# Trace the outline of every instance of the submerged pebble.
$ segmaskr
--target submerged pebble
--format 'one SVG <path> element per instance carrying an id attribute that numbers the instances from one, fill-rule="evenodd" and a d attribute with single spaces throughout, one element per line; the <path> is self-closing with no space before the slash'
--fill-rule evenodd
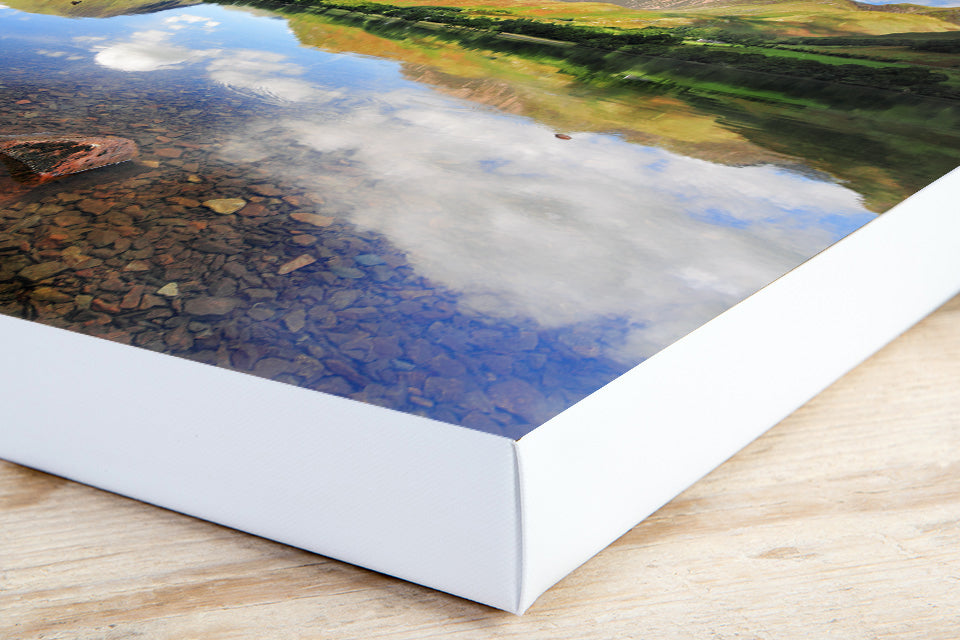
<path id="1" fill-rule="evenodd" d="M 202 205 L 219 214 L 231 214 L 237 212 L 247 204 L 245 200 L 238 198 L 227 198 L 223 199 L 212 199 L 204 201 Z"/>

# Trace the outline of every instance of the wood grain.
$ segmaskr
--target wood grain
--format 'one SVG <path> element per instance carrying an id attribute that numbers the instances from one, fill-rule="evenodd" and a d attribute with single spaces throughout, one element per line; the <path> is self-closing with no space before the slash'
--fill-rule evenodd
<path id="1" fill-rule="evenodd" d="M 0 639 L 186 639 L 496 638 L 605 639 L 629 638 L 688 639 L 906 638 L 948 640 L 960 636 L 960 296 L 852 372 L 545 594 L 523 618 L 441 593 L 4 462 L 0 462 Z"/>

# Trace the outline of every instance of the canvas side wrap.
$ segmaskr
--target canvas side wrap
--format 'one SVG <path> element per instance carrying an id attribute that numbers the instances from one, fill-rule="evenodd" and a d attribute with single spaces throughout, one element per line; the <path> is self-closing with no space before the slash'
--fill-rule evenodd
<path id="1" fill-rule="evenodd" d="M 960 170 L 954 171 L 532 432 L 517 443 L 522 509 L 523 551 L 523 594 L 517 610 L 526 610 L 541 593 L 636 524 L 960 290 Z"/>
<path id="2" fill-rule="evenodd" d="M 513 440 L 495 436 L 288 385 L 0 315 L 0 347 L 3 353 L 0 392 L 5 409 L 0 428 L 0 457 L 124 495 L 326 555 L 504 609 L 515 609 L 518 589 L 518 539 Z"/>

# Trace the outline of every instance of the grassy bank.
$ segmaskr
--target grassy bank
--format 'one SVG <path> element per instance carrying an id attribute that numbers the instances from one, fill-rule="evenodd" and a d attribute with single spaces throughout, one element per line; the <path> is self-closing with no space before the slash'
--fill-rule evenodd
<path id="1" fill-rule="evenodd" d="M 321 0 L 252 0 L 243 4 L 285 11 L 321 14 L 333 11 L 360 15 L 366 28 L 396 28 L 390 20 L 400 20 L 413 24 L 443 25 L 465 44 L 481 41 L 483 46 L 491 46 L 490 39 L 511 40 L 534 46 L 550 47 L 550 41 L 578 45 L 578 49 L 556 47 L 549 54 L 582 65 L 589 58 L 589 66 L 595 71 L 623 74 L 630 70 L 619 58 L 592 54 L 584 56 L 581 48 L 641 56 L 660 57 L 683 63 L 705 64 L 745 72 L 739 80 L 740 88 L 752 88 L 765 94 L 772 90 L 796 97 L 795 80 L 846 84 L 914 94 L 960 99 L 960 92 L 946 82 L 950 76 L 926 66 L 845 59 L 827 54 L 806 55 L 802 52 L 778 51 L 772 42 L 767 48 L 751 39 L 750 46 L 703 46 L 690 40 L 706 40 L 705 36 L 722 37 L 712 29 L 644 27 L 637 29 L 587 26 L 529 18 L 477 15 L 459 7 L 441 6 L 406 6 L 386 3 Z M 802 90 L 817 92 L 817 88 L 808 82 Z M 717 41 L 723 44 L 740 44 L 744 43 Z M 524 43 L 523 38 L 536 40 Z"/>

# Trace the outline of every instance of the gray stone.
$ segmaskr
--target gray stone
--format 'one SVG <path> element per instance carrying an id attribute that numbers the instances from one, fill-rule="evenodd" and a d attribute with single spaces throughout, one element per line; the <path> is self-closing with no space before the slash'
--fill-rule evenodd
<path id="1" fill-rule="evenodd" d="M 284 323 L 289 330 L 293 332 L 299 332 L 305 327 L 306 321 L 306 311 L 302 309 L 298 309 L 290 312 L 283 319 Z"/>
<path id="2" fill-rule="evenodd" d="M 169 297 L 175 297 L 179 295 L 179 285 L 175 282 L 170 282 L 159 289 L 156 293 L 159 295 Z"/>

